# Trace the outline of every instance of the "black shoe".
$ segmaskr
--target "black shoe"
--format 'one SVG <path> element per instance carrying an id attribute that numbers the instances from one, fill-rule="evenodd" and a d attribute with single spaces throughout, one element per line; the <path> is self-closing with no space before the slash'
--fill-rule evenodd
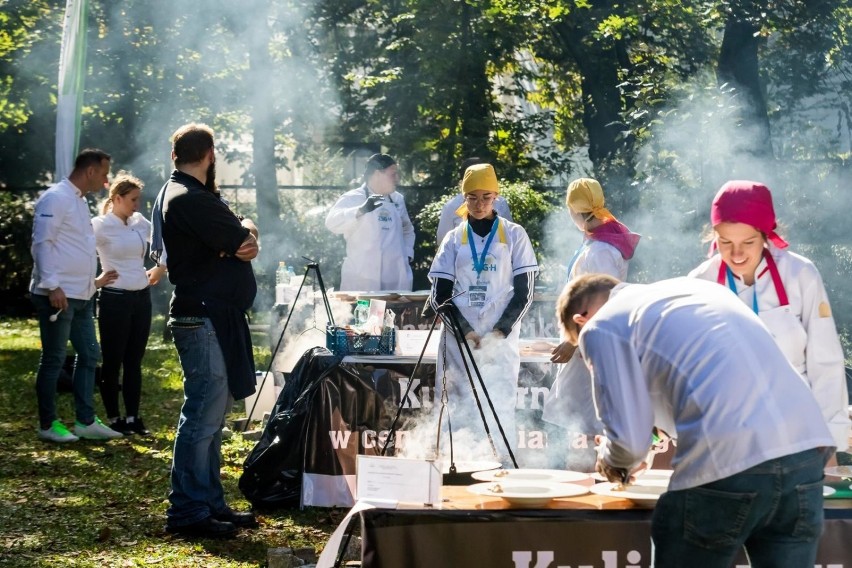
<path id="1" fill-rule="evenodd" d="M 238 528 L 254 528 L 258 527 L 258 523 L 253 513 L 249 512 L 236 512 L 229 508 L 220 513 L 214 515 L 213 518 L 218 521 L 231 524 Z"/>
<path id="2" fill-rule="evenodd" d="M 109 428 L 124 435 L 132 435 L 134 432 L 130 426 L 126 422 L 124 418 L 119 418 L 109 423 Z"/>
<path id="3" fill-rule="evenodd" d="M 233 538 L 237 532 L 237 527 L 233 524 L 229 522 L 222 522 L 212 517 L 207 517 L 201 521 L 187 525 L 177 526 L 172 526 L 166 525 L 166 532 L 182 536 L 196 538 L 226 539 Z"/>
<path id="4" fill-rule="evenodd" d="M 152 433 L 145 427 L 144 423 L 141 418 L 135 417 L 133 422 L 127 422 L 127 427 L 131 433 L 137 434 L 141 436 L 147 436 Z"/>

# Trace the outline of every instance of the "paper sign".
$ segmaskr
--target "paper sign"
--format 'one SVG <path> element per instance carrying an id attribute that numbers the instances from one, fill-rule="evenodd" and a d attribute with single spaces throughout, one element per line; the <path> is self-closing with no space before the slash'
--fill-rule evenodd
<path id="1" fill-rule="evenodd" d="M 419 357 L 429 334 L 429 330 L 406 330 L 400 329 L 396 331 L 396 354 L 402 356 Z M 440 329 L 435 329 L 429 339 L 424 356 L 428 358 L 433 358 L 437 357 L 438 348 L 440 337 Z"/>
<path id="2" fill-rule="evenodd" d="M 436 505 L 440 503 L 440 490 L 442 482 L 441 465 L 439 460 L 423 460 L 389 457 L 358 455 L 356 463 L 356 499 L 361 500 L 386 502 L 392 500 L 402 503 L 412 503 L 428 505 Z"/>

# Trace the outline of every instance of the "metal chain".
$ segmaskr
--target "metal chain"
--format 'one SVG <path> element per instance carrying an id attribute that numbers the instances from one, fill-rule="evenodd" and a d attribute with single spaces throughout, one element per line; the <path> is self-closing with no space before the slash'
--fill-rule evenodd
<path id="1" fill-rule="evenodd" d="M 442 335 L 441 355 L 442 361 L 442 376 L 441 380 L 442 387 L 440 401 L 440 408 L 437 426 L 436 441 L 436 458 L 440 458 L 440 450 L 441 428 L 445 412 L 451 429 L 448 405 L 448 393 L 447 368 L 448 364 L 447 353 L 447 345 L 448 341 L 447 334 L 449 330 L 446 322 L 444 322 L 444 332 Z M 450 431 L 450 436 L 453 434 Z"/>

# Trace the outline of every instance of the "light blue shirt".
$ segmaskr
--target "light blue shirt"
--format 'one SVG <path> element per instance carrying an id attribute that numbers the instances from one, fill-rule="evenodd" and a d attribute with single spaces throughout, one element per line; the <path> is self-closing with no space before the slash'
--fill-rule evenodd
<path id="1" fill-rule="evenodd" d="M 833 447 L 834 442 L 809 387 L 784 356 L 759 318 L 726 288 L 715 283 L 679 277 L 650 284 L 618 284 L 607 302 L 585 325 L 579 337 L 580 350 L 592 371 L 595 405 L 608 438 L 603 459 L 614 467 L 634 468 L 644 458 L 650 447 L 652 426 L 657 426 L 678 439 L 670 490 L 688 489 L 725 478 L 771 459 L 822 446 Z"/>

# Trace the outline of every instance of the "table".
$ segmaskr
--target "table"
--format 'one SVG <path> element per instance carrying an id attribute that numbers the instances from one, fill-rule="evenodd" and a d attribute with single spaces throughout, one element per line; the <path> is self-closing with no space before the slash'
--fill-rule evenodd
<path id="1" fill-rule="evenodd" d="M 516 568 L 643 568 L 651 565 L 650 521 L 652 510 L 637 507 L 627 500 L 589 494 L 584 496 L 554 500 L 549 507 L 542 509 L 513 509 L 500 498 L 470 494 L 465 487 L 446 486 L 441 489 L 444 502 L 440 510 L 415 507 L 392 509 L 372 509 L 360 512 L 362 543 L 362 568 L 461 566 L 504 566 Z M 851 556 L 847 544 L 852 541 L 852 499 L 826 500 L 826 523 L 816 563 L 824 568 L 842 568 Z M 744 555 L 734 566 L 747 566 Z"/>

